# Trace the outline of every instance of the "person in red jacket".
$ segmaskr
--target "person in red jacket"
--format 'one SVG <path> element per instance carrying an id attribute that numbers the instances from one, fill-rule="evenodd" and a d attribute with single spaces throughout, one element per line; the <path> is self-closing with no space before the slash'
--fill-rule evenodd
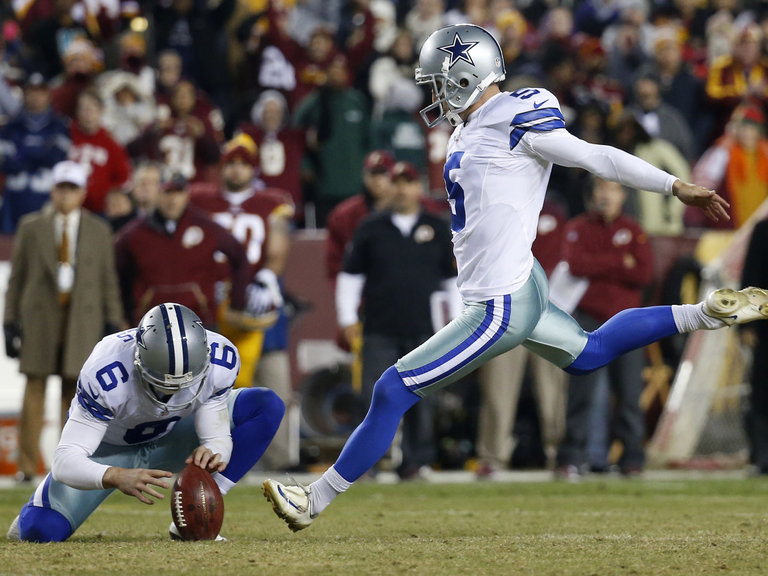
<path id="1" fill-rule="evenodd" d="M 627 193 L 619 183 L 593 178 L 588 212 L 570 220 L 565 227 L 562 257 L 568 264 L 572 275 L 587 279 L 589 283 L 573 315 L 587 331 L 594 329 L 619 312 L 641 305 L 644 288 L 650 284 L 652 277 L 652 252 L 645 233 L 636 221 L 622 212 Z M 618 463 L 621 474 L 632 477 L 642 471 L 645 461 L 644 446 L 645 418 L 639 402 L 644 385 L 642 373 L 645 363 L 643 349 L 637 349 L 626 353 L 604 367 L 584 376 L 571 376 L 568 389 L 565 437 L 558 450 L 556 476 L 571 480 L 577 479 L 587 461 L 586 454 L 593 394 L 600 378 L 607 376 L 615 399 L 613 432 L 624 445 Z"/>
<path id="2" fill-rule="evenodd" d="M 194 311 L 209 330 L 216 326 L 215 284 L 219 279 L 219 271 L 215 263 L 216 253 L 223 253 L 230 264 L 232 285 L 230 296 L 232 310 L 241 311 L 245 308 L 245 295 L 251 272 L 243 245 L 199 208 L 189 206 L 189 190 L 185 178 L 173 174 L 165 183 L 154 211 L 147 216 L 133 220 L 122 228 L 115 241 L 116 263 L 126 317 L 135 322 L 153 306 L 170 301 L 185 305 Z"/>
<path id="3" fill-rule="evenodd" d="M 70 150 L 70 158 L 83 166 L 88 174 L 87 194 L 84 207 L 100 215 L 104 210 L 104 199 L 110 190 L 120 187 L 127 182 L 131 174 L 131 168 L 127 154 L 124 148 L 114 140 L 102 126 L 103 102 L 95 90 L 89 89 L 79 95 L 77 105 L 76 122 L 71 125 L 71 134 L 72 146 Z"/>

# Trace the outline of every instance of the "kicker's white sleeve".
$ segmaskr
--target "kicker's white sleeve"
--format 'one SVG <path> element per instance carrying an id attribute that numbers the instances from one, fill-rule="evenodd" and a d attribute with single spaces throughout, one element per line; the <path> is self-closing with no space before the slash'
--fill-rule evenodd
<path id="1" fill-rule="evenodd" d="M 195 429 L 201 445 L 207 447 L 215 454 L 221 454 L 221 460 L 226 463 L 230 461 L 232 450 L 232 440 L 230 428 L 230 419 L 226 401 L 218 402 L 205 402 L 195 413 Z"/>
<path id="2" fill-rule="evenodd" d="M 336 293 L 335 297 L 337 316 L 337 322 L 340 327 L 345 327 L 355 324 L 359 321 L 358 312 L 362 297 L 362 294 L 366 278 L 364 274 L 351 274 L 342 272 L 337 275 Z"/>
<path id="3" fill-rule="evenodd" d="M 94 462 L 90 457 L 100 445 L 108 426 L 108 422 L 97 422 L 86 417 L 78 409 L 72 409 L 62 432 L 60 440 L 54 454 L 51 469 L 52 475 L 55 480 L 71 487 L 84 490 L 95 489 L 103 489 L 102 480 L 105 472 L 111 466 Z"/>
<path id="4" fill-rule="evenodd" d="M 546 132 L 536 132 L 530 131 L 521 139 L 527 147 L 541 158 L 562 166 L 582 168 L 602 178 L 618 182 L 629 187 L 671 195 L 673 185 L 677 177 L 657 168 L 647 162 L 614 147 L 589 143 L 574 136 L 562 128 Z"/>

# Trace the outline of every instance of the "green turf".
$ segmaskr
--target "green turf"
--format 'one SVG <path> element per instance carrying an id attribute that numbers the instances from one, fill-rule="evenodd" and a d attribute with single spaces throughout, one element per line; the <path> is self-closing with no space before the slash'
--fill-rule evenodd
<path id="1" fill-rule="evenodd" d="M 675 575 L 688 576 L 709 574 L 768 575 L 768 483 L 765 479 L 650 482 L 617 480 L 576 484 L 555 483 L 434 485 L 426 484 L 385 485 L 361 484 L 339 499 L 309 529 L 294 535 L 278 520 L 256 486 L 238 487 L 227 496 L 223 534 L 230 539 L 227 543 L 169 541 L 166 532 L 171 518 L 165 501 L 150 507 L 118 494 L 111 497 L 67 543 L 38 545 L 3 541 L 0 547 L 0 574 L 61 575 L 115 574 L 138 575 L 207 574 L 224 575 L 392 574 L 445 575 Z M 0 490 L 0 523 L 8 525 L 30 493 L 26 489 Z"/>

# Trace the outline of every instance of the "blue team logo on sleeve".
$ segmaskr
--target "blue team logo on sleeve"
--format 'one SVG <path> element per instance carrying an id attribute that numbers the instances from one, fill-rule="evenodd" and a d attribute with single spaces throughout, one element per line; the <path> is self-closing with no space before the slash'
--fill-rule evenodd
<path id="1" fill-rule="evenodd" d="M 510 150 L 514 149 L 524 134 L 530 130 L 542 132 L 565 127 L 564 118 L 559 108 L 549 107 L 531 110 L 517 114 L 509 125 L 513 128 L 510 134 Z"/>
<path id="2" fill-rule="evenodd" d="M 463 42 L 457 32 L 453 40 L 453 44 L 439 47 L 437 49 L 450 55 L 449 68 L 451 68 L 457 62 L 462 60 L 474 66 L 474 62 L 469 54 L 470 50 L 480 42 Z"/>
<path id="3" fill-rule="evenodd" d="M 96 419 L 104 421 L 111 421 L 114 417 L 114 413 L 97 401 L 100 395 L 94 391 L 88 386 L 83 385 L 82 381 L 78 381 L 77 392 L 77 398 L 80 405 Z"/>

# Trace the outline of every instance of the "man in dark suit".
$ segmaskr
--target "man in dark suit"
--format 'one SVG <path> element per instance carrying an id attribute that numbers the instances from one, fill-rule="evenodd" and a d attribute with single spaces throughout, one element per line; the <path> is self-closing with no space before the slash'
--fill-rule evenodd
<path id="1" fill-rule="evenodd" d="M 39 440 L 43 422 L 46 377 L 55 374 L 62 377 L 61 421 L 63 425 L 82 365 L 95 345 L 104 335 L 126 325 L 123 319 L 115 266 L 111 231 L 108 224 L 82 208 L 87 180 L 86 171 L 78 164 L 68 160 L 54 165 L 51 203 L 22 219 L 15 239 L 4 313 L 4 329 L 7 355 L 20 360 L 20 370 L 27 378 L 19 425 L 19 481 L 30 481 L 35 472 L 39 456 Z"/>

